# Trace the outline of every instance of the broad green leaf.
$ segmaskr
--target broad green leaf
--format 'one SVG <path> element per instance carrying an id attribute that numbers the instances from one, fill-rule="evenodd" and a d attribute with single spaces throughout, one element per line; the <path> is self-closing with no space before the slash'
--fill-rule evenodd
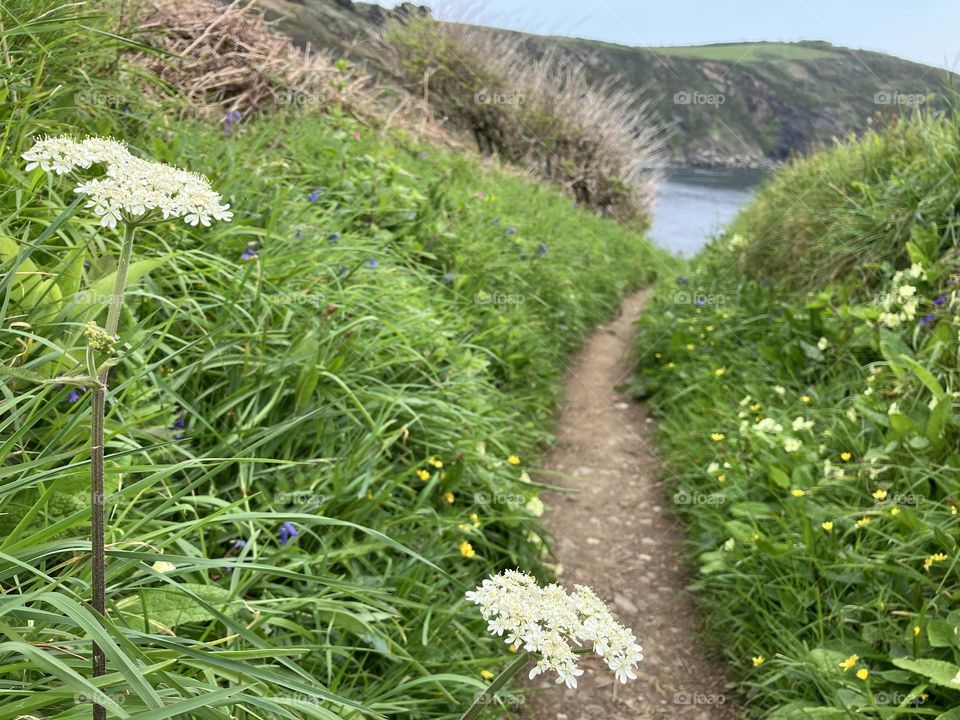
<path id="1" fill-rule="evenodd" d="M 945 661 L 922 658 L 918 659 L 900 658 L 890 660 L 895 666 L 915 673 L 925 677 L 936 684 L 960 691 L 960 666 Z"/>

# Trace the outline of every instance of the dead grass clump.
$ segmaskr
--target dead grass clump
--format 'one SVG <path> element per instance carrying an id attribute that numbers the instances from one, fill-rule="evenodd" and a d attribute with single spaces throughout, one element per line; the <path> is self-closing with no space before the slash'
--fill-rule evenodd
<path id="1" fill-rule="evenodd" d="M 655 195 L 656 169 L 663 146 L 662 132 L 647 119 L 646 106 L 637 92 L 625 90 L 614 79 L 601 82 L 591 81 L 584 66 L 573 57 L 554 47 L 533 58 L 526 50 L 524 36 L 458 23 L 441 23 L 428 18 L 410 18 L 392 23 L 380 33 L 377 51 L 380 65 L 391 70 L 395 77 L 410 93 L 429 103 L 437 115 L 448 119 L 472 134 L 480 151 L 522 166 L 567 188 L 579 202 L 621 220 L 646 220 L 650 215 Z"/>
<path id="2" fill-rule="evenodd" d="M 130 58 L 133 63 L 176 90 L 202 115 L 221 118 L 231 111 L 238 111 L 247 116 L 283 106 L 323 109 L 337 103 L 356 118 L 368 120 L 376 115 L 375 93 L 369 77 L 352 75 L 345 65 L 336 63 L 324 55 L 298 49 L 289 38 L 273 30 L 259 10 L 239 0 L 225 6 L 211 0 L 145 0 L 137 9 L 132 21 L 137 37 L 153 49 L 134 52 Z"/>

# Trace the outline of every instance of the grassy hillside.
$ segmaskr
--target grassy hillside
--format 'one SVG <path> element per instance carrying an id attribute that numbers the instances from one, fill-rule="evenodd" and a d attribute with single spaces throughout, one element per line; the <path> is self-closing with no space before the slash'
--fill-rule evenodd
<path id="1" fill-rule="evenodd" d="M 657 302 L 642 322 L 636 392 L 652 399 L 676 511 L 688 523 L 698 591 L 712 637 L 731 661 L 753 717 L 777 720 L 844 720 L 851 717 L 953 720 L 960 705 L 960 396 L 960 301 L 956 206 L 960 121 L 928 116 L 790 165 L 772 178 L 724 235 L 711 244 L 680 279 L 661 284 Z"/>
<path id="2" fill-rule="evenodd" d="M 184 107 L 164 108 L 131 86 L 113 16 L 48 0 L 5 2 L 0 53 L 6 72 L 0 100 L 0 506 L 0 717 L 89 717 L 91 696 L 110 706 L 110 717 L 273 718 L 456 718 L 505 661 L 503 643 L 491 638 L 463 595 L 488 573 L 510 566 L 541 573 L 545 543 L 537 486 L 528 476 L 550 431 L 557 382 L 567 354 L 590 327 L 613 311 L 621 293 L 650 279 L 663 259 L 642 236 L 585 212 L 557 191 L 401 134 L 377 133 L 330 106 L 312 114 L 286 112 L 209 124 L 185 118 Z M 233 221 L 197 228 L 173 219 L 139 229 L 106 407 L 107 617 L 102 628 L 90 608 L 90 390 L 69 380 L 84 370 L 84 324 L 103 317 L 120 239 L 75 198 L 72 178 L 27 169 L 21 154 L 45 133 L 121 137 L 135 155 L 204 173 L 233 208 Z M 95 688 L 89 670 L 92 639 L 107 651 L 107 672 Z"/>
<path id="3" fill-rule="evenodd" d="M 784 43 L 736 43 L 689 47 L 632 47 L 575 38 L 523 35 L 500 29 L 492 32 L 524 37 L 526 50 L 535 59 L 556 45 L 588 68 L 591 77 L 598 80 L 621 76 L 629 89 L 640 89 L 651 104 L 652 119 L 676 128 L 670 145 L 673 157 L 694 164 L 762 165 L 867 129 L 874 117 L 910 114 L 917 106 L 944 107 L 945 85 L 954 82 L 945 71 L 876 52 L 837 47 L 824 42 Z M 304 43 L 344 50 L 358 42 L 357 55 L 362 55 L 368 23 L 381 24 L 388 15 L 379 7 L 363 3 L 337 3 L 330 0 L 267 0 L 262 3 L 280 22 L 280 26 Z M 399 12 L 421 12 L 409 3 Z"/>

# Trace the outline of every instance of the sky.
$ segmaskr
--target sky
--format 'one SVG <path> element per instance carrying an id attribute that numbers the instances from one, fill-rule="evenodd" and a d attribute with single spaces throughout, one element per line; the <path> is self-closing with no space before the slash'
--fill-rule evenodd
<path id="1" fill-rule="evenodd" d="M 489 0 L 483 3 L 467 0 L 418 0 L 434 9 L 434 16 L 543 34 L 576 36 L 628 45 L 680 45 L 762 40 L 775 41 L 825 40 L 837 45 L 880 51 L 927 64 L 960 70 L 960 0 L 523 0 Z M 379 4 L 392 6 L 398 3 L 386 1 Z"/>

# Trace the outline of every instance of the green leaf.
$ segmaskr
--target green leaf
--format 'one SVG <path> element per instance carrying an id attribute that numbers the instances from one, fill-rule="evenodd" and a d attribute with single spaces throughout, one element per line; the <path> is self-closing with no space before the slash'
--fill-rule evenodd
<path id="1" fill-rule="evenodd" d="M 137 595 L 120 600 L 117 605 L 127 623 L 134 627 L 143 625 L 145 619 L 152 628 L 168 632 L 179 625 L 196 622 L 209 622 L 216 619 L 214 615 L 183 590 L 188 590 L 202 600 L 225 615 L 229 609 L 237 610 L 241 604 L 231 599 L 232 593 L 227 589 L 216 586 L 196 583 L 182 583 L 176 586 L 144 589 Z"/>
<path id="2" fill-rule="evenodd" d="M 960 640 L 960 635 L 958 635 L 958 628 L 944 620 L 931 620 L 927 626 L 927 635 L 931 646 L 940 648 L 949 647 Z"/>
<path id="3" fill-rule="evenodd" d="M 925 677 L 936 684 L 953 689 L 960 689 L 960 666 L 944 661 L 924 658 L 918 659 L 896 658 L 891 661 L 895 666 L 915 673 Z"/>

